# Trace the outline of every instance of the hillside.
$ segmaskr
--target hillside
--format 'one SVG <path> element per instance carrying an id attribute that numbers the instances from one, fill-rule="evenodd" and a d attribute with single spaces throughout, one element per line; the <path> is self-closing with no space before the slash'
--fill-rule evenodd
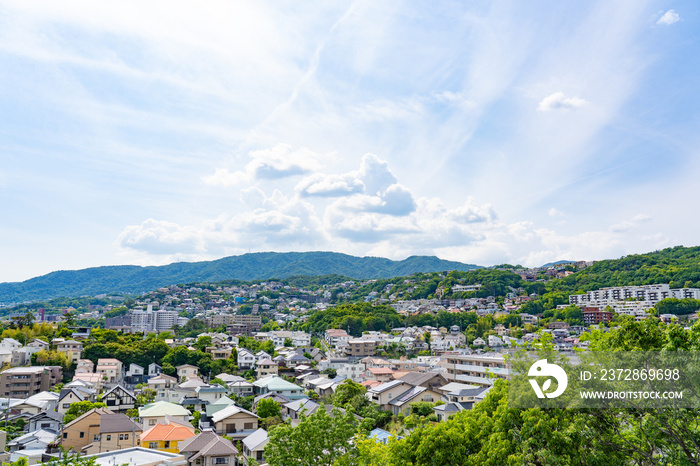
<path id="1" fill-rule="evenodd" d="M 199 282 L 213 282 L 233 279 L 246 281 L 288 277 L 298 275 L 314 276 L 335 274 L 359 279 L 382 278 L 410 275 L 414 273 L 454 270 L 464 271 L 479 268 L 475 265 L 443 260 L 433 256 L 413 256 L 401 261 L 393 261 L 385 258 L 371 257 L 358 257 L 332 252 L 308 252 L 280 253 L 266 252 L 227 257 L 218 260 L 198 262 L 182 262 L 161 266 L 142 267 L 138 266 L 114 266 L 98 267 L 72 271 L 58 271 L 17 283 L 0 283 L 0 303 L 7 303 L 50 299 L 57 297 L 72 297 L 105 293 L 141 293 L 172 284 Z"/>

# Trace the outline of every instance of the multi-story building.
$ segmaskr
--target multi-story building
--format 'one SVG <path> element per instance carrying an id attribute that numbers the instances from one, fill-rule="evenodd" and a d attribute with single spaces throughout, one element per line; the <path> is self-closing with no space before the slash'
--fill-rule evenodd
<path id="1" fill-rule="evenodd" d="M 361 357 L 372 356 L 376 354 L 377 342 L 376 340 L 368 339 L 354 339 L 348 341 L 346 346 L 345 351 L 348 356 L 355 357 Z"/>
<path id="2" fill-rule="evenodd" d="M 68 360 L 72 362 L 73 364 L 77 364 L 81 357 L 83 347 L 83 343 L 73 340 L 67 340 L 56 344 L 56 350 L 61 353 L 65 354 Z"/>
<path id="3" fill-rule="evenodd" d="M 142 333 L 154 332 L 158 333 L 169 330 L 179 322 L 178 312 L 170 310 L 162 309 L 154 311 L 150 303 L 146 310 L 140 309 L 135 309 L 131 311 L 131 332 L 144 332 Z"/>
<path id="4" fill-rule="evenodd" d="M 451 354 L 445 355 L 445 361 L 443 364 L 447 372 L 443 374 L 450 382 L 462 382 L 484 386 L 491 386 L 493 381 L 493 376 L 504 379 L 508 378 L 510 373 L 502 354 L 494 353 L 487 354 Z"/>
<path id="5" fill-rule="evenodd" d="M 262 324 L 261 316 L 257 315 L 235 315 L 234 320 L 232 325 L 241 326 L 245 326 L 245 333 L 260 331 Z"/>
<path id="6" fill-rule="evenodd" d="M 609 322 L 612 320 L 613 312 L 609 311 L 603 311 L 595 307 L 582 307 L 583 320 L 584 324 L 589 325 L 594 324 L 598 324 L 602 322 Z"/>
<path id="7" fill-rule="evenodd" d="M 63 379 L 62 368 L 59 366 L 33 366 L 31 367 L 19 367 L 7 369 L 0 374 L 0 396 L 12 398 L 25 398 L 50 389 Z"/>
<path id="8" fill-rule="evenodd" d="M 632 300 L 648 302 L 653 306 L 660 301 L 667 298 L 686 299 L 684 298 L 700 299 L 700 288 L 685 288 L 671 289 L 668 284 L 656 284 L 652 285 L 629 286 L 619 287 L 607 287 L 581 294 L 569 295 L 569 303 L 577 306 L 586 305 L 600 307 L 611 306 L 619 301 Z"/>
<path id="9" fill-rule="evenodd" d="M 123 382 L 123 367 L 122 362 L 117 359 L 111 358 L 99 358 L 97 364 L 95 373 L 101 374 L 106 381 L 107 384 L 118 384 Z"/>

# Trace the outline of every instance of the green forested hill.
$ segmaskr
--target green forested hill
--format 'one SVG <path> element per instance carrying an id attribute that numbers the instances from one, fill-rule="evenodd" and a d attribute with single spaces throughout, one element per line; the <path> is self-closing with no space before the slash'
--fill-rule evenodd
<path id="1" fill-rule="evenodd" d="M 227 257 L 219 260 L 193 263 L 183 262 L 157 267 L 119 266 L 98 267 L 72 271 L 59 271 L 18 283 L 0 283 L 0 303 L 6 303 L 48 299 L 58 297 L 71 297 L 104 293 L 143 293 L 163 286 L 195 282 L 214 282 L 234 279 L 241 280 L 262 280 L 276 278 L 280 279 L 295 275 L 313 276 L 335 274 L 359 279 L 404 276 L 419 272 L 458 270 L 464 271 L 474 269 L 479 266 L 440 259 L 433 256 L 413 256 L 401 261 L 372 257 L 357 257 L 338 253 L 320 252 L 279 253 L 267 252 Z"/>
<path id="2" fill-rule="evenodd" d="M 678 246 L 645 254 L 631 255 L 619 259 L 600 261 L 589 267 L 565 278 L 549 282 L 547 288 L 552 291 L 563 291 L 573 293 L 580 291 L 590 291 L 604 287 L 664 283 L 670 284 L 672 288 L 691 287 L 700 287 L 700 247 L 687 247 Z"/>

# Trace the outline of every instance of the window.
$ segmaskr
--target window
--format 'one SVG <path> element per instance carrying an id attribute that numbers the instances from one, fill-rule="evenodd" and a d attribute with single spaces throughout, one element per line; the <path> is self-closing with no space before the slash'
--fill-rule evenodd
<path id="1" fill-rule="evenodd" d="M 70 407 L 70 403 L 64 403 L 63 405 L 63 409 L 69 409 Z"/>
<path id="2" fill-rule="evenodd" d="M 94 435 L 93 438 L 93 442 L 96 442 L 100 440 L 100 436 L 98 435 Z"/>
<path id="3" fill-rule="evenodd" d="M 124 434 L 119 434 L 119 440 L 124 440 Z"/>
<path id="4" fill-rule="evenodd" d="M 85 434 L 85 432 L 80 432 L 80 438 L 84 438 Z"/>
<path id="5" fill-rule="evenodd" d="M 63 438 L 66 439 L 68 435 L 65 431 L 63 434 Z"/>
<path id="6" fill-rule="evenodd" d="M 153 426 L 156 425 L 157 421 L 156 419 L 150 419 L 149 421 L 149 425 Z"/>
<path id="7" fill-rule="evenodd" d="M 158 447 L 158 442 L 150 442 L 149 441 L 148 448 L 153 449 L 157 449 Z"/>
<path id="8" fill-rule="evenodd" d="M 111 441 L 111 435 L 107 435 L 106 437 L 106 441 Z"/>
<path id="9" fill-rule="evenodd" d="M 217 457 L 215 458 L 214 459 L 214 464 L 229 464 L 229 457 Z"/>
<path id="10" fill-rule="evenodd" d="M 170 448 L 170 441 L 165 441 L 164 444 L 164 448 Z"/>
<path id="11" fill-rule="evenodd" d="M 251 422 L 249 423 L 244 423 L 244 429 L 247 430 L 252 430 L 254 425 L 255 424 Z"/>

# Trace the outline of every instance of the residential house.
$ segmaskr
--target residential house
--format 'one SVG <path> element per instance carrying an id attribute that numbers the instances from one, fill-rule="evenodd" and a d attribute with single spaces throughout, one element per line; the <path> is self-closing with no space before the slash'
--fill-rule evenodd
<path id="1" fill-rule="evenodd" d="M 34 348 L 38 351 L 44 350 L 48 351 L 50 347 L 49 343 L 43 340 L 39 339 L 35 339 L 26 345 L 26 346 Z"/>
<path id="2" fill-rule="evenodd" d="M 100 417 L 106 414 L 116 414 L 107 408 L 94 408 L 75 419 L 64 426 L 61 432 L 62 433 L 61 446 L 67 450 L 72 450 L 79 453 L 84 447 L 98 440 L 100 435 Z"/>
<path id="3" fill-rule="evenodd" d="M 94 402 L 96 399 L 96 390 L 83 387 L 70 387 L 68 388 L 62 388 L 59 394 L 58 403 L 56 409 L 57 412 L 63 415 L 65 414 L 73 403 L 84 401 L 90 401 Z"/>
<path id="4" fill-rule="evenodd" d="M 435 390 L 439 389 L 439 388 L 448 384 L 449 382 L 443 374 L 434 372 L 410 372 L 398 379 L 415 386 L 421 386 Z"/>
<path id="5" fill-rule="evenodd" d="M 413 387 L 409 384 L 400 380 L 393 380 L 368 389 L 365 396 L 372 402 L 380 406 L 383 410 L 392 411 L 391 405 L 389 404 L 392 400 L 405 393 Z"/>
<path id="6" fill-rule="evenodd" d="M 150 378 L 147 383 L 147 388 L 155 391 L 156 393 L 155 401 L 170 401 L 169 391 L 178 386 L 178 380 L 174 377 L 163 374 L 159 374 Z"/>
<path id="7" fill-rule="evenodd" d="M 234 382 L 228 382 L 229 393 L 244 397 L 248 396 L 252 396 L 254 393 L 254 386 L 252 383 L 245 381 L 238 381 Z"/>
<path id="8" fill-rule="evenodd" d="M 123 383 L 123 363 L 117 359 L 111 358 L 100 358 L 98 360 L 95 372 L 102 375 L 105 384 L 118 384 Z"/>
<path id="9" fill-rule="evenodd" d="M 381 382 L 387 382 L 394 379 L 393 375 L 394 375 L 396 371 L 392 369 L 384 367 L 371 367 L 366 370 L 364 375 L 366 380 L 373 380 Z"/>
<path id="10" fill-rule="evenodd" d="M 228 440 L 216 434 L 211 429 L 207 429 L 194 437 L 180 442 L 179 447 L 180 453 L 184 455 L 187 461 L 188 466 L 223 465 L 232 465 L 236 464 L 239 453 L 238 449 Z"/>
<path id="11" fill-rule="evenodd" d="M 42 429 L 58 432 L 62 423 L 63 415 L 55 411 L 47 410 L 34 415 L 27 420 L 27 428 L 28 432 L 33 432 Z"/>
<path id="12" fill-rule="evenodd" d="M 237 364 L 240 370 L 248 370 L 254 368 L 256 359 L 254 354 L 250 351 L 244 348 L 239 348 L 237 358 Z"/>
<path id="13" fill-rule="evenodd" d="M 99 420 L 99 437 L 82 449 L 83 453 L 88 455 L 119 450 L 127 448 L 140 446 L 140 439 L 139 437 L 142 432 L 142 427 L 124 414 L 120 413 L 114 414 L 103 414 Z"/>
<path id="14" fill-rule="evenodd" d="M 259 417 L 253 413 L 233 404 L 214 413 L 211 418 L 215 431 L 220 434 L 224 434 L 234 439 L 242 439 L 258 428 Z"/>
<path id="15" fill-rule="evenodd" d="M 176 367 L 178 380 L 182 381 L 186 381 L 192 378 L 199 377 L 199 368 L 196 366 L 188 364 L 184 364 Z"/>
<path id="16" fill-rule="evenodd" d="M 93 373 L 94 371 L 94 364 L 91 360 L 87 359 L 79 359 L 77 362 L 76 373 Z"/>
<path id="17" fill-rule="evenodd" d="M 410 405 L 419 402 L 432 402 L 440 401 L 441 397 L 440 393 L 423 386 L 414 386 L 395 397 L 389 402 L 390 409 L 394 415 L 402 414 L 406 415 L 410 414 Z"/>
<path id="18" fill-rule="evenodd" d="M 20 452 L 18 451 L 34 452 L 39 451 L 43 453 L 46 449 L 48 445 L 54 443 L 58 434 L 54 431 L 41 429 L 20 436 L 7 443 L 7 447 L 11 453 Z"/>
<path id="19" fill-rule="evenodd" d="M 256 365 L 256 369 L 257 377 L 260 378 L 271 375 L 278 375 L 278 367 L 277 363 L 269 359 L 260 359 Z"/>
<path id="20" fill-rule="evenodd" d="M 228 390 L 217 383 L 212 385 L 203 385 L 196 388 L 195 391 L 199 399 L 208 403 L 213 403 L 222 398 L 227 396 Z"/>
<path id="21" fill-rule="evenodd" d="M 129 387 L 132 387 L 139 384 L 146 383 L 149 377 L 146 375 L 144 367 L 134 363 L 131 363 L 126 373 L 125 382 Z"/>
<path id="22" fill-rule="evenodd" d="M 190 423 L 182 423 L 171 420 L 166 423 L 157 423 L 140 435 L 141 445 L 146 448 L 174 453 L 179 453 L 179 443 L 195 437 L 195 429 Z"/>
<path id="23" fill-rule="evenodd" d="M 264 464 L 264 450 L 268 442 L 268 432 L 262 428 L 257 430 L 242 440 L 243 448 L 243 460 L 245 465 L 254 464 L 251 462 L 255 460 L 255 464 Z"/>
<path id="24" fill-rule="evenodd" d="M 191 416 L 189 411 L 185 408 L 177 404 L 163 401 L 157 401 L 139 408 L 138 409 L 139 417 L 144 428 L 146 429 L 158 424 L 156 423 L 166 424 L 166 416 L 186 422 L 189 422 Z"/>
<path id="25" fill-rule="evenodd" d="M 148 367 L 148 377 L 154 377 L 160 375 L 162 372 L 162 367 L 156 363 L 150 363 Z"/>
<path id="26" fill-rule="evenodd" d="M 27 415 L 27 418 L 42 411 L 53 410 L 56 408 L 58 401 L 59 395 L 58 393 L 45 391 L 46 392 L 41 392 L 22 400 L 13 401 L 9 405 L 11 411 L 15 413 L 19 413 Z"/>
<path id="27" fill-rule="evenodd" d="M 107 405 L 107 407 L 115 412 L 126 412 L 127 410 L 134 409 L 136 405 L 136 396 L 131 392 L 122 386 L 118 385 L 103 393 L 101 401 Z"/>
<path id="28" fill-rule="evenodd" d="M 81 359 L 83 348 L 83 343 L 73 340 L 66 340 L 61 342 L 56 345 L 56 350 L 60 353 L 64 354 L 68 360 L 75 364 Z"/>
<path id="29" fill-rule="evenodd" d="M 283 405 L 282 412 L 282 416 L 284 420 L 291 419 L 292 426 L 296 426 L 302 414 L 308 416 L 313 414 L 321 405 L 307 398 L 293 401 Z"/>
<path id="30" fill-rule="evenodd" d="M 293 400 L 305 397 L 303 389 L 299 386 L 287 381 L 279 376 L 271 375 L 257 380 L 253 382 L 255 393 L 262 394 L 273 392 L 283 396 L 291 400 Z"/>

